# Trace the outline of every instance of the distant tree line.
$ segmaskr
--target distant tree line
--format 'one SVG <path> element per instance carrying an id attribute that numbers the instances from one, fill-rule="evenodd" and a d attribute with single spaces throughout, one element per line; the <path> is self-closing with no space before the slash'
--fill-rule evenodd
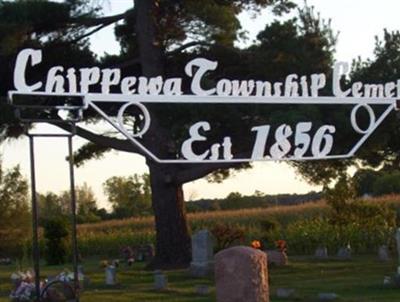
<path id="1" fill-rule="evenodd" d="M 186 208 L 188 212 L 210 211 L 242 209 L 247 208 L 258 208 L 269 207 L 277 205 L 292 205 L 315 201 L 322 198 L 322 193 L 313 191 L 305 194 L 286 194 L 266 195 L 261 192 L 257 191 L 252 195 L 245 196 L 237 192 L 230 193 L 227 197 L 219 199 L 202 199 L 186 203 Z"/>

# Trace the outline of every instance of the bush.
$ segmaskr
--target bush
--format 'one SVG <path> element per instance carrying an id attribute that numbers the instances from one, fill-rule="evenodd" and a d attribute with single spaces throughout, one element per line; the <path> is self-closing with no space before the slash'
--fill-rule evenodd
<path id="1" fill-rule="evenodd" d="M 1 240 L 0 249 L 0 258 L 6 258 L 10 257 L 14 258 L 20 262 L 24 255 L 24 249 L 28 241 L 27 237 L 28 237 L 24 230 L 18 229 L 8 229 L 6 230 L 0 230 L 0 236 Z"/>
<path id="2" fill-rule="evenodd" d="M 378 196 L 386 194 L 400 193 L 400 172 L 391 172 L 393 173 L 388 173 L 383 175 L 376 179 L 374 183 L 373 182 L 372 191 L 373 195 Z"/>
<path id="3" fill-rule="evenodd" d="M 66 263 L 67 251 L 67 241 L 69 233 L 68 228 L 68 224 L 65 219 L 61 218 L 57 218 L 53 219 L 48 219 L 44 224 L 45 253 L 45 258 L 48 265 L 58 265 Z"/>
<path id="4" fill-rule="evenodd" d="M 216 252 L 227 248 L 231 246 L 236 243 L 240 243 L 244 241 L 244 237 L 245 232 L 242 228 L 226 225 L 221 224 L 217 224 L 212 228 L 211 232 L 215 238 L 216 240 L 216 249 L 215 247 Z"/>
<path id="5" fill-rule="evenodd" d="M 261 238 L 263 248 L 266 249 L 274 249 L 275 247 L 275 242 L 280 239 L 282 238 L 282 226 L 277 219 L 273 218 L 268 218 L 270 219 L 265 219 L 260 222 L 260 228 L 262 232 L 262 235 L 258 238 Z"/>
<path id="6" fill-rule="evenodd" d="M 302 220 L 291 224 L 287 227 L 284 237 L 292 248 L 290 249 L 298 254 L 309 254 L 314 252 L 315 248 L 322 246 L 326 246 L 329 250 L 334 251 L 343 246 L 350 244 L 354 251 L 361 253 L 366 253 L 377 250 L 378 246 L 385 244 L 393 244 L 393 234 L 396 224 L 396 212 L 387 206 L 380 204 L 369 204 L 359 201 L 348 204 L 342 206 L 340 213 L 332 211 L 328 217 L 322 218 Z"/>
<path id="7" fill-rule="evenodd" d="M 329 250 L 334 247 L 336 248 L 335 231 L 332 225 L 324 218 L 317 218 L 315 219 L 311 219 L 301 220 L 288 225 L 284 237 L 290 246 L 291 248 L 291 252 L 295 254 L 312 254 L 318 246 L 327 246 Z"/>

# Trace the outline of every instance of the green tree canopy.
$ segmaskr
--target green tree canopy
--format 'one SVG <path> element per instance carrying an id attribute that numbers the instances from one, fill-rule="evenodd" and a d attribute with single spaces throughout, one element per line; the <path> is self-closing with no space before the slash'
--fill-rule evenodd
<path id="1" fill-rule="evenodd" d="M 108 201 L 112 204 L 113 214 L 116 218 L 124 218 L 149 214 L 151 213 L 151 192 L 149 174 L 136 175 L 126 177 L 122 177 L 115 176 L 110 178 L 103 184 L 105 193 L 108 197 Z"/>
<path id="2" fill-rule="evenodd" d="M 19 166 L 17 166 L 9 170 L 0 169 L 0 236 L 1 240 L 0 245 L 0 255 L 5 257 L 10 255 L 15 256 L 22 257 L 25 243 L 29 239 L 31 226 L 30 219 L 30 209 L 28 199 L 28 184 L 26 180 L 21 174 Z"/>
<path id="3" fill-rule="evenodd" d="M 56 194 L 52 192 L 47 192 L 43 194 L 38 193 L 38 213 L 41 226 L 46 221 L 54 217 L 66 216 L 69 208 L 68 203 L 64 203 L 62 199 Z"/>
<path id="4" fill-rule="evenodd" d="M 398 170 L 400 162 L 400 131 L 398 115 L 396 112 L 392 112 L 383 123 L 366 142 L 353 158 L 345 160 L 340 160 L 324 161 L 305 163 L 297 162 L 293 164 L 298 170 L 308 181 L 318 184 L 327 184 L 338 179 L 344 174 L 348 172 L 350 167 L 361 169 L 359 174 L 354 175 L 359 182 L 361 192 L 370 193 L 373 191 L 373 187 L 368 187 L 375 173 L 368 169 L 378 170 L 386 173 L 390 171 Z M 349 77 L 343 80 L 344 87 L 349 88 L 353 83 L 358 82 L 378 84 L 383 84 L 392 81 L 397 82 L 400 77 L 400 34 L 398 31 L 390 32 L 385 29 L 383 39 L 376 38 L 375 44 L 374 57 L 364 61 L 359 58 L 353 61 L 352 68 Z"/>
<path id="5" fill-rule="evenodd" d="M 47 221 L 60 216 L 67 218 L 71 215 L 71 191 L 63 191 L 58 194 L 52 192 L 48 192 L 44 194 L 38 194 L 38 203 L 40 223 L 43 224 Z M 81 186 L 77 186 L 75 189 L 76 194 L 77 220 L 78 223 L 85 223 L 96 222 L 101 219 L 96 198 L 90 186 L 85 183 Z"/>

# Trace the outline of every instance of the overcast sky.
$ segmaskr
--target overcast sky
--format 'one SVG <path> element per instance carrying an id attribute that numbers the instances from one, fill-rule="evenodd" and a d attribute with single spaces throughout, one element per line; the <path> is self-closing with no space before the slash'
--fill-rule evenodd
<path id="1" fill-rule="evenodd" d="M 400 9 L 400 0 L 383 0 L 379 2 L 372 0 L 308 0 L 309 4 L 314 6 L 324 19 L 331 19 L 333 29 L 340 32 L 337 47 L 336 60 L 341 61 L 350 61 L 358 56 L 365 58 L 373 56 L 374 40 L 375 35 L 382 36 L 384 27 L 390 30 L 400 29 L 400 20 L 398 16 Z M 237 191 L 243 194 L 252 194 L 256 190 L 269 194 L 282 193 L 303 193 L 316 188 L 310 186 L 296 176 L 293 170 L 285 164 L 269 163 L 259 163 L 250 171 L 243 172 L 221 184 L 209 184 L 202 180 L 185 185 L 186 198 L 223 197 L 233 191 Z M 93 188 L 101 206 L 107 206 L 106 199 L 103 193 L 102 184 L 107 178 L 118 175 L 125 176 L 137 173 L 146 173 L 147 169 L 143 158 L 132 154 L 117 152 L 111 152 L 103 160 L 93 160 L 75 171 L 78 185 L 86 182 Z M 66 142 L 60 139 L 39 139 L 36 145 L 38 191 L 43 192 L 49 191 L 58 192 L 68 188 L 68 168 L 65 158 L 67 150 Z M 20 163 L 25 175 L 29 178 L 28 140 L 24 138 L 17 141 L 10 142 L 0 146 L 4 164 L 7 168 Z M 119 48 L 113 37 L 112 26 L 94 35 L 92 39 L 92 47 L 100 55 L 105 52 L 118 54 Z M 264 28 L 266 23 L 271 21 L 271 15 L 267 12 L 263 12 L 254 18 L 247 14 L 241 16 L 242 26 L 249 31 L 250 39 L 254 38 L 258 32 Z M 105 2 L 104 13 L 108 15 L 124 11 L 132 5 L 132 0 L 114 0 Z M 84 140 L 77 138 L 74 141 L 77 147 L 82 144 Z M 48 127 L 39 129 L 48 131 Z M 304 1 L 295 1 L 300 4 Z"/>

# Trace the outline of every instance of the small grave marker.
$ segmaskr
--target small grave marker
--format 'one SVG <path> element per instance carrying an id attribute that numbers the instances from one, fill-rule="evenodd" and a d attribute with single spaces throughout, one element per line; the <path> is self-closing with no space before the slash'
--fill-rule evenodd
<path id="1" fill-rule="evenodd" d="M 112 265 L 109 265 L 105 270 L 106 278 L 106 282 L 105 280 L 106 285 L 110 285 L 112 286 L 116 284 L 116 267 Z"/>
<path id="2" fill-rule="evenodd" d="M 333 301 L 338 299 L 340 297 L 335 293 L 320 293 L 318 296 L 319 301 Z"/>
<path id="3" fill-rule="evenodd" d="M 315 257 L 318 259 L 327 259 L 328 257 L 328 251 L 327 247 L 318 247 L 315 252 Z"/>
<path id="4" fill-rule="evenodd" d="M 337 255 L 338 257 L 338 258 L 342 259 L 347 260 L 351 259 L 352 253 L 352 251 L 350 245 L 348 245 L 348 246 L 340 248 Z"/>
<path id="5" fill-rule="evenodd" d="M 192 235 L 192 261 L 190 267 L 190 272 L 192 276 L 197 277 L 203 277 L 209 274 L 213 271 L 213 240 L 212 236 L 208 230 L 202 230 Z"/>
<path id="6" fill-rule="evenodd" d="M 289 298 L 294 296 L 295 290 L 290 288 L 278 288 L 276 294 L 278 298 Z"/>
<path id="7" fill-rule="evenodd" d="M 195 288 L 195 292 L 199 295 L 204 295 L 202 296 L 208 295 L 210 290 L 209 291 L 209 286 L 205 285 L 197 285 Z"/>
<path id="8" fill-rule="evenodd" d="M 286 253 L 280 251 L 274 250 L 267 250 L 265 253 L 267 254 L 268 264 L 270 264 L 278 266 L 286 266 L 288 263 L 288 258 L 286 254 Z"/>
<path id="9" fill-rule="evenodd" d="M 380 261 L 384 261 L 385 262 L 390 261 L 390 253 L 387 245 L 383 245 L 379 247 L 378 252 L 378 256 Z"/>
<path id="10" fill-rule="evenodd" d="M 157 270 L 154 273 L 154 289 L 159 290 L 164 290 L 166 289 L 168 285 L 168 281 L 166 275 L 161 272 L 163 271 Z"/>

